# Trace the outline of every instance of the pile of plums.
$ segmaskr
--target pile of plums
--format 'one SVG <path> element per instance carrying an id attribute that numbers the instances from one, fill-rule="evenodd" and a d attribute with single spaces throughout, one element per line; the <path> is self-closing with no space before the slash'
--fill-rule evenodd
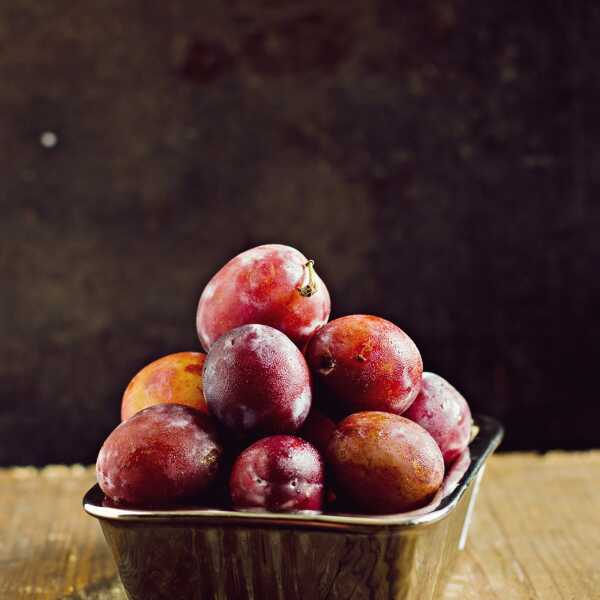
<path id="1" fill-rule="evenodd" d="M 381 317 L 357 314 L 330 320 L 330 296 L 313 263 L 295 249 L 284 245 L 262 245 L 237 255 L 212 277 L 200 296 L 196 321 L 198 336 L 207 353 L 183 352 L 165 356 L 146 366 L 130 382 L 122 398 L 121 423 L 107 438 L 97 458 L 97 479 L 105 495 L 114 503 L 144 507 L 192 504 L 274 511 L 323 510 L 385 514 L 401 512 L 424 506 L 440 488 L 446 470 L 469 444 L 472 421 L 467 401 L 450 384 L 436 374 L 424 372 L 420 352 L 405 331 Z"/>

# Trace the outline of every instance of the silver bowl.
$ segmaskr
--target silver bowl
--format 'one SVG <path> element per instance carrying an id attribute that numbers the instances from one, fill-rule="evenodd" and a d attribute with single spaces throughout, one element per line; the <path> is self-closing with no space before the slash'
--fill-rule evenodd
<path id="1" fill-rule="evenodd" d="M 479 416 L 474 420 L 480 431 L 470 445 L 471 463 L 458 484 L 433 511 L 424 514 L 372 516 L 364 515 L 299 513 L 295 514 L 243 512 L 205 508 L 179 508 L 171 510 L 147 510 L 109 507 L 97 484 L 88 491 L 83 501 L 85 511 L 98 519 L 117 566 L 122 583 L 130 600 L 319 600 L 324 599 L 431 600 L 442 590 L 455 558 L 464 546 L 474 504 L 486 461 L 499 444 L 504 434 L 501 425 L 491 417 Z"/>

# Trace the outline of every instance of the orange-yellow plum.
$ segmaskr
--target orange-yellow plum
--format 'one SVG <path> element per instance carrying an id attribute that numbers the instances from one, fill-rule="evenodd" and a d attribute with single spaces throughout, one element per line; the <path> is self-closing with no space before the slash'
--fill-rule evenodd
<path id="1" fill-rule="evenodd" d="M 186 405 L 207 414 L 207 409 L 203 391 L 203 366 L 206 355 L 198 352 L 181 352 L 165 356 L 149 364 L 136 374 L 127 387 L 122 398 L 121 417 L 123 421 L 143 409 L 156 404 L 171 403 Z"/>

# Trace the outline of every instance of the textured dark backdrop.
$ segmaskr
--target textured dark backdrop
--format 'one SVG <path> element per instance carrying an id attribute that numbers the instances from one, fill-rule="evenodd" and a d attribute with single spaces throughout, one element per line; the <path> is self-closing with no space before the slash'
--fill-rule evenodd
<path id="1" fill-rule="evenodd" d="M 600 4 L 594 1 L 491 1 L 427 0 L 414 5 L 395 1 L 326 3 L 235 0 L 150 2 L 17 0 L 0 4 L 0 464 L 93 461 L 101 441 L 117 421 L 122 390 L 137 369 L 160 354 L 198 347 L 194 326 L 196 299 L 209 276 L 228 258 L 251 245 L 272 241 L 291 243 L 315 260 L 332 293 L 336 315 L 368 311 L 396 320 L 419 344 L 427 367 L 446 376 L 464 392 L 474 408 L 500 417 L 509 428 L 504 448 L 586 447 L 600 444 L 598 387 L 600 172 Z"/>

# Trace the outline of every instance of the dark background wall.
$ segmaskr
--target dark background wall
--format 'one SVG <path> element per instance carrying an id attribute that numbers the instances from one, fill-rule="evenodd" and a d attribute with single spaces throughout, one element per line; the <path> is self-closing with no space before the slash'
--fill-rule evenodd
<path id="1" fill-rule="evenodd" d="M 427 368 L 443 374 L 464 392 L 475 410 L 498 416 L 507 426 L 505 449 L 596 446 L 600 444 L 598 395 L 600 170 L 600 3 L 589 1 L 471 1 L 284 3 L 267 0 L 80 2 L 19 0 L 0 5 L 0 464 L 92 461 L 102 440 L 118 420 L 120 396 L 130 377 L 148 361 L 168 352 L 198 348 L 194 325 L 196 300 L 205 282 L 224 261 L 249 246 L 270 241 L 290 243 L 315 260 L 332 293 L 335 315 L 369 311 L 397 321 L 419 344 Z"/>

